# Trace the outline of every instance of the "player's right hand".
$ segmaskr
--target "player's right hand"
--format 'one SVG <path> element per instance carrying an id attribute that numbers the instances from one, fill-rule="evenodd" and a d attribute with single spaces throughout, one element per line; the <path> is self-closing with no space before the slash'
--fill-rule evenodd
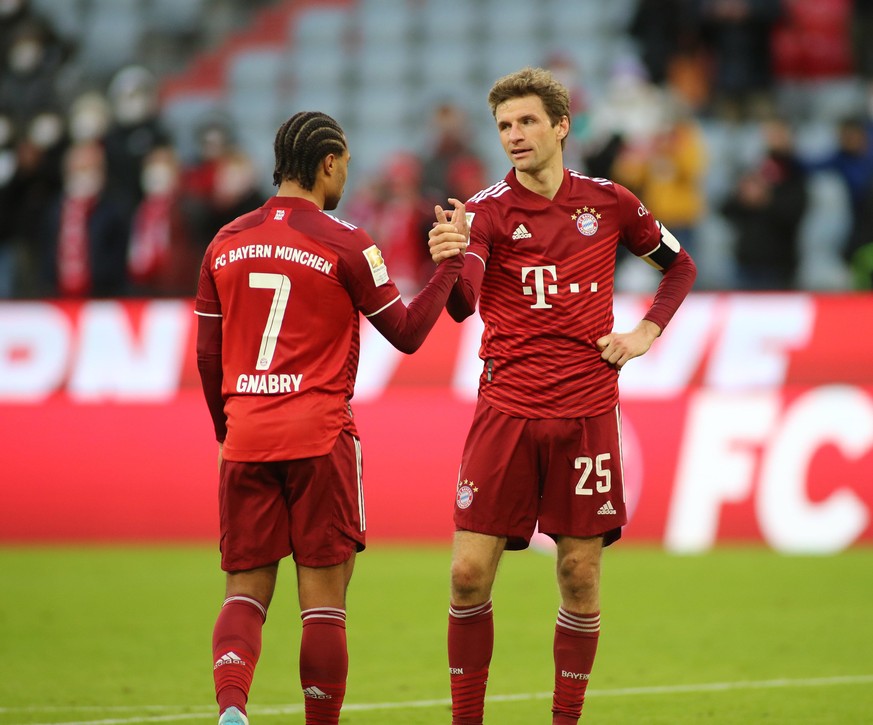
<path id="1" fill-rule="evenodd" d="M 456 199 L 449 199 L 454 207 L 451 218 L 447 217 L 446 211 L 439 205 L 435 206 L 436 223 L 429 232 L 428 244 L 433 261 L 438 264 L 445 260 L 463 253 L 466 249 L 467 243 L 466 213 L 464 205 Z"/>

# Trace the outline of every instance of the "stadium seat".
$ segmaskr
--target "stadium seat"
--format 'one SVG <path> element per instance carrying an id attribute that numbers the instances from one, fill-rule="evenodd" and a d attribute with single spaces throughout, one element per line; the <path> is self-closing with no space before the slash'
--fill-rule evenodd
<path id="1" fill-rule="evenodd" d="M 505 0 L 485 0 L 485 12 L 486 22 L 483 30 L 486 36 L 492 40 L 492 45 L 498 42 L 511 45 L 517 40 L 530 42 L 543 40 L 542 28 L 544 14 L 539 4 L 532 2 L 505 2 Z"/>
<path id="2" fill-rule="evenodd" d="M 86 23 L 87 14 L 81 0 L 31 0 L 32 7 L 43 17 L 47 19 L 55 31 L 61 36 L 67 38 L 78 38 L 83 31 Z"/>
<path id="3" fill-rule="evenodd" d="M 300 86 L 286 98 L 281 98 L 279 102 L 279 108 L 287 118 L 299 111 L 311 110 L 324 112 L 334 117 L 343 127 L 348 113 L 348 103 L 346 95 L 340 87 L 328 85 L 322 86 Z"/>
<path id="4" fill-rule="evenodd" d="M 289 28 L 289 38 L 292 48 L 335 47 L 345 44 L 351 25 L 352 13 L 345 7 L 315 7 L 306 10 L 298 16 L 292 16 Z"/>
<path id="5" fill-rule="evenodd" d="M 162 117 L 174 140 L 176 148 L 181 158 L 187 161 L 195 158 L 198 152 L 197 131 L 201 123 L 211 116 L 220 113 L 223 109 L 223 100 L 215 95 L 211 94 L 196 95 L 190 94 L 176 96 L 163 106 Z"/>
<path id="6" fill-rule="evenodd" d="M 202 23 L 203 15 L 206 10 L 206 0 L 156 0 L 151 0 L 144 4 L 145 22 L 148 29 L 176 35 L 196 32 Z"/>
<path id="7" fill-rule="evenodd" d="M 144 27 L 140 13 L 141 7 L 140 3 L 127 0 L 120 0 L 117 4 L 105 2 L 92 4 L 87 21 L 83 23 L 83 32 L 80 39 L 77 61 L 82 65 L 85 71 L 100 74 L 110 74 L 122 66 L 135 60 Z"/>
<path id="8" fill-rule="evenodd" d="M 413 61 L 424 88 L 433 88 L 435 92 L 441 92 L 472 83 L 481 73 L 481 44 L 461 38 L 448 36 L 444 38 L 434 37 L 426 38 L 422 43 L 414 47 Z"/>
<path id="9" fill-rule="evenodd" d="M 380 42 L 363 45 L 360 49 L 357 60 L 354 66 L 354 74 L 356 83 L 372 86 L 395 86 L 409 80 L 413 70 L 409 62 L 409 49 L 405 44 Z"/>
<path id="10" fill-rule="evenodd" d="M 350 58 L 342 46 L 326 45 L 298 45 L 293 47 L 286 57 L 287 71 L 293 80 L 296 87 L 336 86 L 344 83 L 352 65 Z"/>
<path id="11" fill-rule="evenodd" d="M 481 4 L 464 0 L 423 0 L 418 13 L 420 20 L 420 27 L 422 38 L 444 39 L 449 33 L 453 39 L 460 38 L 474 41 L 481 35 L 485 19 Z"/>
<path id="12" fill-rule="evenodd" d="M 285 53 L 280 50 L 272 48 L 263 48 L 244 51 L 232 57 L 229 62 L 227 70 L 227 84 L 230 91 L 248 91 L 254 89 L 272 89 L 278 92 L 280 85 L 288 71 L 288 65 Z"/>
<path id="13" fill-rule="evenodd" d="M 406 2 L 393 0 L 389 2 L 383 2 L 381 8 L 371 1 L 369 5 L 365 2 L 360 5 L 354 19 L 362 46 L 404 44 L 410 39 L 415 23 L 415 16 Z"/>

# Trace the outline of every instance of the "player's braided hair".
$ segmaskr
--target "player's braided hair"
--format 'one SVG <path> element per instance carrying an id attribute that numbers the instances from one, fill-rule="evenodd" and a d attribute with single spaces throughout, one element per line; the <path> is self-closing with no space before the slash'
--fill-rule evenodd
<path id="1" fill-rule="evenodd" d="M 297 113 L 291 117 L 278 129 L 274 143 L 275 163 L 273 178 L 274 185 L 279 186 L 284 179 L 297 181 L 304 189 L 311 191 L 315 183 L 318 165 L 329 153 L 342 154 L 346 148 L 346 140 L 342 128 L 333 118 L 321 112 L 307 111 Z"/>

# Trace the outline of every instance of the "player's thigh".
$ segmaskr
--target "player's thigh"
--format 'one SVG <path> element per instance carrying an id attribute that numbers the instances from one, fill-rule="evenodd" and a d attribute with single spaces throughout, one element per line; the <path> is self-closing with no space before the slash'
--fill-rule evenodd
<path id="1" fill-rule="evenodd" d="M 291 462 L 288 471 L 287 492 L 291 546 L 296 564 L 309 567 L 326 567 L 340 564 L 365 547 L 366 517 L 363 488 L 363 466 L 360 441 L 351 434 L 343 431 L 337 439 L 331 452 L 323 456 Z"/>
<path id="2" fill-rule="evenodd" d="M 226 460 L 221 463 L 219 491 L 219 512 L 221 535 L 222 568 L 229 572 L 248 571 L 273 564 L 290 553 L 288 519 L 284 493 L 284 465 L 280 462 L 239 462 Z"/>
<path id="3" fill-rule="evenodd" d="M 620 437 L 620 416 L 617 408 L 601 415 L 573 420 L 558 420 L 550 422 L 543 436 L 543 460 L 547 463 L 539 516 L 540 530 L 551 535 L 586 537 L 605 535 L 610 542 L 627 520 L 623 480 Z"/>
<path id="4" fill-rule="evenodd" d="M 464 447 L 456 493 L 454 520 L 456 529 L 508 538 L 507 548 L 524 548 L 532 535 L 536 522 L 537 503 L 539 492 L 536 452 L 527 433 L 528 420 L 508 416 L 493 408 L 480 399 Z"/>

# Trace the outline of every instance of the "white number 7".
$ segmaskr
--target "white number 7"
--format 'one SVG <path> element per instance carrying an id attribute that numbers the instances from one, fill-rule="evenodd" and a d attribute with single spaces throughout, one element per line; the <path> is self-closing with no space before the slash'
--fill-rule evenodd
<path id="1" fill-rule="evenodd" d="M 291 281 L 286 275 L 275 273 L 249 273 L 249 287 L 259 289 L 271 289 L 275 291 L 262 338 L 256 366 L 257 370 L 268 370 L 274 356 L 278 338 L 290 293 Z"/>

